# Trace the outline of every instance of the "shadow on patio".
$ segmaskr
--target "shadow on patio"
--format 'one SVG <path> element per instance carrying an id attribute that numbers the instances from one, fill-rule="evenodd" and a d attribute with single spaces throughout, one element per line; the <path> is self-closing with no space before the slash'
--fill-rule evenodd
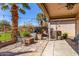
<path id="1" fill-rule="evenodd" d="M 73 41 L 69 39 L 67 39 L 66 42 L 71 46 L 73 50 L 77 52 L 79 55 L 79 44 L 77 44 Z"/>

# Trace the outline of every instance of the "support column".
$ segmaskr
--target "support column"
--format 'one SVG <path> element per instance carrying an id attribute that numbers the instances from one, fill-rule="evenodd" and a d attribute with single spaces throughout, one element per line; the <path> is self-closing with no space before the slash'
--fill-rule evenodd
<path id="1" fill-rule="evenodd" d="M 75 19 L 76 17 L 75 24 L 75 37 L 78 33 L 79 35 L 79 6 L 78 5 L 76 9 L 77 13 L 76 16 Z"/>
<path id="2" fill-rule="evenodd" d="M 75 23 L 75 35 L 79 34 L 79 18 L 76 18 Z"/>
<path id="3" fill-rule="evenodd" d="M 50 40 L 50 35 L 51 37 L 50 32 L 50 22 L 48 22 L 48 31 L 49 39 L 47 40 Z"/>

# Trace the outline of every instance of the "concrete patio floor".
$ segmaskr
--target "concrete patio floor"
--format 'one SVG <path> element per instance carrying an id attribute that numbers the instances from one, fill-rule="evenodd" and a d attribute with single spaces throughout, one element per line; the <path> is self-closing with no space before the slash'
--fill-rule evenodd
<path id="1" fill-rule="evenodd" d="M 0 52 L 9 52 L 16 53 L 23 52 L 34 51 L 29 53 L 24 53 L 16 55 L 17 56 L 21 56 L 19 55 L 24 56 L 40 56 L 42 53 L 48 42 L 47 40 L 38 40 L 38 43 L 30 44 L 32 45 L 26 46 L 22 45 L 20 42 L 15 44 L 4 47 L 0 49 Z"/>
<path id="2" fill-rule="evenodd" d="M 20 52 L 33 51 L 33 52 L 28 53 L 24 53 L 16 55 L 17 56 L 78 56 L 78 55 L 71 47 L 65 40 L 49 41 L 45 40 L 39 40 L 38 43 L 33 44 L 28 46 L 21 45 L 20 43 L 15 43 L 17 44 L 10 45 L 1 49 L 0 48 L 0 52 L 11 52 L 16 53 Z"/>
<path id="3" fill-rule="evenodd" d="M 48 42 L 47 46 L 44 51 L 42 55 L 43 56 L 77 56 L 78 55 L 71 47 L 65 40 L 59 40 L 55 41 L 49 41 L 49 44 Z"/>

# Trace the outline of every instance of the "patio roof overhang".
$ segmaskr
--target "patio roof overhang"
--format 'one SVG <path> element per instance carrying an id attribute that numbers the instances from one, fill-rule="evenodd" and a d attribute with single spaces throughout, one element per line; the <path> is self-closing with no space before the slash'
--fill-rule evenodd
<path id="1" fill-rule="evenodd" d="M 49 19 L 50 20 L 58 19 L 69 18 L 75 18 L 77 13 L 77 7 L 79 7 L 79 4 L 77 4 L 72 8 L 74 9 L 68 10 L 66 6 L 65 8 L 66 4 L 62 3 L 39 3 L 38 5 Z"/>

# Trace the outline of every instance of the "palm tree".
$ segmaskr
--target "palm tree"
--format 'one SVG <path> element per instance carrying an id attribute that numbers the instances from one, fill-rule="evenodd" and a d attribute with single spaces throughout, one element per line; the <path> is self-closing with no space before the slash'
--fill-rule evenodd
<path id="1" fill-rule="evenodd" d="M 43 25 L 46 21 L 47 23 L 46 16 L 42 13 L 38 13 L 36 19 L 41 26 L 40 33 L 43 34 L 43 28 L 44 26 Z M 42 40 L 42 37 L 41 38 Z"/>
<path id="2" fill-rule="evenodd" d="M 17 36 L 18 28 L 18 20 L 19 16 L 18 15 L 18 11 L 19 11 L 23 14 L 25 14 L 26 13 L 24 9 L 27 8 L 25 9 L 30 9 L 29 5 L 26 3 L 22 3 L 22 5 L 21 3 L 22 7 L 20 7 L 15 3 L 10 3 L 6 4 L 2 4 L 1 3 L 2 7 L 1 9 L 5 11 L 5 10 L 10 8 L 11 10 L 10 11 L 12 15 L 12 38 L 15 42 L 17 40 Z"/>
<path id="3" fill-rule="evenodd" d="M 44 14 L 42 13 L 38 13 L 36 19 L 41 26 L 42 28 L 43 22 L 46 18 Z"/>
<path id="4" fill-rule="evenodd" d="M 44 26 L 42 25 L 46 22 L 47 22 L 46 16 L 42 13 L 38 13 L 36 19 L 41 26 L 42 27 Z"/>

